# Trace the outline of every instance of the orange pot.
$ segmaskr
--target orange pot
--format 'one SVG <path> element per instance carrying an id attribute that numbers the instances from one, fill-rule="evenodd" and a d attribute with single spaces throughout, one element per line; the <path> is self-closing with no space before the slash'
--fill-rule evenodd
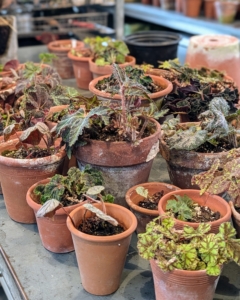
<path id="1" fill-rule="evenodd" d="M 48 177 L 51 177 L 59 171 L 65 155 L 65 150 L 61 149 L 58 153 L 47 157 L 30 159 L 17 159 L 5 157 L 0 155 L 0 179 L 3 192 L 3 195 L 7 211 L 10 217 L 15 221 L 22 223 L 35 223 L 36 221 L 33 210 L 29 207 L 26 201 L 26 194 L 30 186 L 39 181 Z M 18 142 L 18 139 L 14 139 L 0 144 L 0 154 L 6 150 L 13 150 Z"/>
<path id="2" fill-rule="evenodd" d="M 82 203 L 58 209 L 55 214 L 54 218 L 43 217 L 41 218 L 36 218 L 39 233 L 43 246 L 48 250 L 55 253 L 66 253 L 74 250 L 74 248 L 71 234 L 67 227 L 66 223 L 67 217 L 67 213 L 69 214 L 76 208 L 85 203 L 83 201 Z M 39 202 L 38 198 L 33 192 L 36 187 L 41 184 L 47 184 L 50 180 L 49 178 L 40 181 L 31 186 L 28 190 L 26 196 L 27 203 L 33 210 L 36 216 L 37 211 L 43 206 Z"/>
<path id="3" fill-rule="evenodd" d="M 115 204 L 105 203 L 107 214 L 114 218 L 124 227 L 125 231 L 119 234 L 111 236 L 96 236 L 85 234 L 77 229 L 84 219 L 94 215 L 83 207 L 79 207 L 70 213 L 70 215 L 74 222 L 74 226 L 68 216 L 67 223 L 68 228 L 71 232 L 74 244 L 81 280 L 83 288 L 88 292 L 95 295 L 106 295 L 111 294 L 119 288 L 121 277 L 124 266 L 127 253 L 131 239 L 132 234 L 135 230 L 137 225 L 137 220 L 133 213 L 129 210 L 121 206 Z M 99 204 L 95 204 L 95 206 L 101 209 L 103 205 Z"/>
<path id="4" fill-rule="evenodd" d="M 72 42 L 69 38 L 69 40 L 59 40 L 50 42 L 47 46 L 49 52 L 55 54 L 58 58 L 53 60 L 53 65 L 63 80 L 64 79 L 74 78 L 74 74 L 73 69 L 72 62 L 68 57 L 68 52 L 73 48 L 72 46 Z M 84 43 L 80 41 L 76 41 L 76 47 L 74 47 L 79 49 L 84 47 Z"/>
<path id="5" fill-rule="evenodd" d="M 184 15 L 189 17 L 193 17 L 194 18 L 199 16 L 200 8 L 201 8 L 202 0 L 182 0 L 182 10 Z"/>
<path id="6" fill-rule="evenodd" d="M 155 93 L 148 94 L 148 95 L 151 99 L 156 101 L 163 97 L 171 92 L 173 87 L 171 82 L 166 79 L 162 77 L 153 75 L 149 75 L 153 80 L 155 84 L 162 87 L 164 89 L 160 91 Z M 121 96 L 118 94 L 112 95 L 103 91 L 101 91 L 95 88 L 95 87 L 99 80 L 101 80 L 110 76 L 111 75 L 106 75 L 94 79 L 90 82 L 89 87 L 89 91 L 90 91 L 97 96 L 100 100 L 104 100 L 109 101 L 121 103 Z M 142 100 L 143 104 L 149 103 L 148 99 L 147 101 L 143 99 Z"/>
<path id="7" fill-rule="evenodd" d="M 89 65 L 90 57 L 80 57 L 74 56 L 70 51 L 68 54 L 68 58 L 72 61 L 74 73 L 74 75 L 76 79 L 77 85 L 79 88 L 88 90 L 89 84 L 93 78 L 92 72 L 90 70 Z"/>
<path id="8" fill-rule="evenodd" d="M 204 205 L 208 206 L 211 210 L 215 211 L 219 211 L 221 218 L 215 221 L 211 222 L 211 228 L 210 232 L 217 233 L 220 225 L 225 222 L 229 222 L 231 219 L 231 210 L 226 200 L 216 195 L 212 195 L 206 192 L 202 195 L 200 195 L 200 191 L 198 190 L 183 189 L 183 190 L 174 191 L 167 194 L 162 197 L 159 202 L 158 209 L 160 215 L 164 215 L 166 212 L 166 207 L 168 199 L 175 199 L 172 195 L 178 195 L 182 196 L 186 195 L 190 197 L 193 201 L 203 206 Z M 187 222 L 176 219 L 174 219 L 175 223 L 175 227 L 182 230 L 184 225 L 188 225 L 196 229 L 199 225 L 199 223 Z"/>
<path id="9" fill-rule="evenodd" d="M 216 16 L 214 4 L 215 0 L 204 0 L 204 9 L 205 17 L 209 19 L 216 19 Z"/>
<path id="10" fill-rule="evenodd" d="M 164 191 L 164 195 L 172 191 L 179 190 L 179 188 L 173 185 L 167 183 L 157 182 L 148 182 L 146 183 L 145 183 L 134 186 L 127 191 L 126 196 L 126 201 L 130 208 L 130 209 L 135 215 L 138 221 L 137 229 L 137 233 L 142 233 L 146 231 L 146 225 L 155 218 L 159 216 L 159 213 L 157 209 L 156 210 L 152 210 L 144 208 L 143 208 L 138 205 L 140 201 L 142 201 L 144 198 L 138 194 L 137 195 L 136 188 L 140 186 L 141 186 L 148 190 L 149 195 L 152 195 L 158 192 Z"/>
<path id="11" fill-rule="evenodd" d="M 180 270 L 175 269 L 175 270 L 168 272 L 163 272 L 157 265 L 156 260 L 151 260 L 150 262 L 153 275 L 156 300 L 207 300 L 212 300 L 214 296 L 215 290 L 220 276 L 211 276 L 207 275 L 205 270 L 194 271 Z"/>
<path id="12" fill-rule="evenodd" d="M 93 74 L 93 78 L 97 78 L 97 77 L 105 75 L 109 75 L 112 74 L 113 70 L 112 65 L 98 66 L 93 60 L 93 58 L 92 57 L 89 61 L 89 66 L 90 70 Z M 125 63 L 121 64 L 118 65 L 122 68 L 123 68 L 127 66 L 134 66 L 136 62 L 136 59 L 132 56 L 126 56 L 125 61 Z"/>

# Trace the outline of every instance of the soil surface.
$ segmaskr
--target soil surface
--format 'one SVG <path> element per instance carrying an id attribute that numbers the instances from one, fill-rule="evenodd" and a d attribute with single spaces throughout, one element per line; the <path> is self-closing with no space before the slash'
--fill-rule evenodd
<path id="1" fill-rule="evenodd" d="M 36 148 L 29 148 L 27 149 L 21 148 L 17 150 L 8 151 L 10 150 L 8 150 L 3 152 L 2 155 L 6 157 L 14 158 L 19 159 L 24 159 L 28 158 L 30 159 L 35 158 L 39 158 L 46 157 L 51 155 L 53 154 L 46 149 Z"/>
<path id="2" fill-rule="evenodd" d="M 118 234 L 124 232 L 124 229 L 121 225 L 115 226 L 108 222 L 103 220 L 96 216 L 94 217 L 92 217 L 85 220 L 84 223 L 80 224 L 78 230 L 83 232 L 84 233 L 97 236 L 109 236 Z"/>
<path id="3" fill-rule="evenodd" d="M 207 142 L 202 145 L 195 150 L 196 152 L 205 153 L 214 153 L 225 152 L 230 150 L 234 148 L 232 145 L 230 145 L 227 141 L 219 143 L 217 146 L 215 146 Z"/>
<path id="4" fill-rule="evenodd" d="M 164 195 L 164 191 L 162 190 L 163 191 L 157 192 L 151 196 L 146 199 L 143 199 L 145 200 L 139 202 L 138 205 L 143 208 L 153 210 L 157 210 L 158 208 L 158 204 L 162 196 Z"/>

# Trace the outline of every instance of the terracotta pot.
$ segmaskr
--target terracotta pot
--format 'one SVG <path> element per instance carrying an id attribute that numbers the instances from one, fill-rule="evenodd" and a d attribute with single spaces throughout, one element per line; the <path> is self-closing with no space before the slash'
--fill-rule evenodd
<path id="1" fill-rule="evenodd" d="M 175 0 L 175 11 L 180 12 L 182 12 L 182 0 Z"/>
<path id="2" fill-rule="evenodd" d="M 47 157 L 32 159 L 17 159 L 5 157 L 0 155 L 0 179 L 2 187 L 4 199 L 7 211 L 10 217 L 15 221 L 22 223 L 34 223 L 36 222 L 33 210 L 27 205 L 26 198 L 26 193 L 30 186 L 39 181 L 57 173 L 61 166 L 61 164 L 65 155 L 65 152 L 62 148 L 58 153 Z M 6 150 L 11 150 L 15 149 L 15 146 L 19 139 L 14 139 L 7 142 L 0 144 L 0 154 Z"/>
<path id="3" fill-rule="evenodd" d="M 95 88 L 95 87 L 99 80 L 101 80 L 110 76 L 111 75 L 106 75 L 94 79 L 90 82 L 89 87 L 89 91 L 90 91 L 94 94 L 101 100 L 110 101 L 114 102 L 121 103 L 121 96 L 118 94 L 112 95 L 103 91 L 101 91 Z M 153 80 L 155 84 L 162 87 L 164 89 L 160 91 L 155 93 L 148 94 L 151 99 L 156 101 L 163 97 L 171 92 L 173 87 L 171 82 L 162 77 L 157 76 L 153 75 L 149 75 Z M 149 103 L 149 101 L 143 99 L 142 101 L 143 105 L 145 105 Z"/>
<path id="4" fill-rule="evenodd" d="M 191 184 L 191 180 L 193 175 L 209 170 L 213 163 L 215 159 L 220 159 L 223 165 L 227 160 L 228 152 L 212 153 L 202 153 L 193 151 L 183 150 L 170 149 L 164 140 L 160 138 L 160 152 L 162 156 L 166 161 L 169 175 L 171 183 L 183 189 L 198 189 L 198 186 Z"/>
<path id="5" fill-rule="evenodd" d="M 125 231 L 119 234 L 111 236 L 95 236 L 86 234 L 76 229 L 82 222 L 84 217 L 87 218 L 94 214 L 82 207 L 77 207 L 70 215 L 74 221 L 75 227 L 68 216 L 67 220 L 67 225 L 72 234 L 82 285 L 85 290 L 90 293 L 96 295 L 107 295 L 116 291 L 119 287 L 123 269 L 132 234 L 135 230 L 137 225 L 137 221 L 135 216 L 130 210 L 115 204 L 106 203 L 106 213 L 114 218 L 124 227 Z M 94 204 L 101 209 L 102 205 L 100 204 Z"/>
<path id="6" fill-rule="evenodd" d="M 209 19 L 216 19 L 216 15 L 215 11 L 214 2 L 217 0 L 204 0 L 204 9 L 205 17 Z"/>
<path id="7" fill-rule="evenodd" d="M 214 5 L 215 7 L 215 13 L 217 18 L 220 23 L 229 24 L 229 23 L 233 23 L 237 12 L 238 10 L 239 2 L 237 1 L 215 1 Z"/>
<path id="8" fill-rule="evenodd" d="M 200 69 L 201 67 L 205 67 L 216 70 L 225 72 L 228 76 L 232 77 L 239 89 L 240 87 L 240 75 L 238 66 L 240 62 L 239 43 L 239 39 L 233 36 L 225 35 L 211 34 L 213 35 L 200 35 L 194 36 L 190 38 L 186 56 L 186 60 L 185 63 L 189 64 L 190 67 Z"/>
<path id="9" fill-rule="evenodd" d="M 143 208 L 138 205 L 140 201 L 143 201 L 143 197 L 137 194 L 136 189 L 137 187 L 141 186 L 148 190 L 150 196 L 158 192 L 164 191 L 164 195 L 172 191 L 178 190 L 179 188 L 170 184 L 159 182 L 148 182 L 146 183 L 145 183 L 134 186 L 127 191 L 126 196 L 126 201 L 131 210 L 135 215 L 138 221 L 137 230 L 137 234 L 142 233 L 146 231 L 146 225 L 155 218 L 159 216 L 159 213 L 157 209 L 156 210 L 152 210 L 144 208 Z"/>
<path id="10" fill-rule="evenodd" d="M 74 75 L 76 79 L 77 85 L 79 88 L 88 90 L 89 83 L 90 83 L 93 78 L 92 72 L 90 71 L 89 64 L 90 57 L 80 57 L 74 56 L 70 51 L 68 54 L 68 58 L 72 61 L 74 73 Z"/>
<path id="11" fill-rule="evenodd" d="M 69 214 L 76 208 L 85 203 L 83 201 L 82 203 L 58 209 L 55 214 L 53 218 L 44 217 L 40 218 L 36 218 L 39 233 L 43 246 L 48 250 L 55 253 L 66 253 L 74 250 L 74 248 L 71 234 L 67 227 L 66 223 L 67 217 L 67 213 Z M 36 187 L 41 184 L 47 184 L 50 180 L 49 178 L 40 181 L 31 186 L 28 190 L 26 196 L 27 203 L 33 210 L 35 215 L 42 206 L 39 202 L 38 198 L 33 192 Z"/>
<path id="12" fill-rule="evenodd" d="M 97 66 L 95 62 L 93 62 L 93 58 L 92 57 L 89 61 L 89 66 L 91 73 L 92 71 L 93 77 L 94 78 L 96 78 L 100 76 L 107 75 L 111 75 L 113 71 L 112 66 L 113 65 Z M 125 63 L 121 64 L 118 65 L 122 68 L 123 68 L 127 66 L 134 66 L 136 62 L 136 59 L 132 56 L 126 56 L 125 61 Z"/>
<path id="13" fill-rule="evenodd" d="M 189 17 L 193 17 L 194 18 L 199 16 L 200 8 L 201 8 L 202 0 L 182 0 L 182 10 L 184 15 Z"/>
<path id="14" fill-rule="evenodd" d="M 236 210 L 232 201 L 229 201 L 229 205 L 231 209 L 232 213 L 232 219 L 235 230 L 236 228 L 237 236 L 235 237 L 240 238 L 240 215 Z"/>
<path id="15" fill-rule="evenodd" d="M 161 6 L 162 9 L 167 10 L 173 10 L 175 7 L 175 0 L 160 0 Z"/>
<path id="16" fill-rule="evenodd" d="M 138 184 L 149 181 L 148 180 L 154 157 L 158 154 L 159 148 L 160 124 L 154 120 L 152 120 L 156 127 L 156 132 L 150 136 L 142 139 L 142 142 L 137 146 L 132 146 L 132 144 L 127 142 L 109 142 L 94 140 L 88 140 L 88 142 L 85 146 L 77 148 L 75 154 L 80 167 L 84 166 L 88 164 L 102 172 L 105 187 L 107 192 L 113 194 L 115 197 L 115 203 L 127 206 L 125 198 L 126 191 L 131 187 Z"/>
<path id="17" fill-rule="evenodd" d="M 163 272 L 158 266 L 155 260 L 151 260 L 150 262 L 153 275 L 154 285 L 156 300 L 194 300 L 212 300 L 214 296 L 215 290 L 220 276 L 211 276 L 207 275 L 205 270 L 194 271 L 180 270 L 176 269 L 172 271 L 168 272 Z"/>
<path id="18" fill-rule="evenodd" d="M 182 196 L 186 195 L 190 197 L 193 201 L 203 206 L 204 205 L 208 206 L 213 212 L 219 211 L 221 218 L 215 221 L 210 222 L 211 226 L 210 232 L 214 233 L 218 233 L 219 226 L 223 223 L 231 221 L 231 210 L 226 200 L 216 195 L 212 195 L 206 192 L 201 196 L 199 190 L 194 190 L 182 189 L 184 190 L 179 190 L 171 192 L 163 196 L 160 200 L 158 206 L 158 210 L 160 215 L 164 215 L 166 212 L 166 207 L 168 199 L 175 199 L 172 195 L 178 195 Z M 187 222 L 179 220 L 174 218 L 175 224 L 176 229 L 183 229 L 183 225 L 188 225 L 196 229 L 199 225 L 199 223 Z"/>
<path id="19" fill-rule="evenodd" d="M 60 76 L 64 79 L 74 78 L 74 74 L 73 69 L 72 62 L 68 57 L 68 52 L 73 48 L 72 44 L 72 40 L 68 39 L 70 40 L 59 40 L 50 42 L 47 47 L 49 52 L 55 54 L 58 58 L 53 60 L 53 65 L 56 69 Z M 76 41 L 76 47 L 74 48 L 79 48 L 79 49 L 84 47 L 84 43 L 80 41 Z"/>
<path id="20" fill-rule="evenodd" d="M 161 5 L 159 0 L 152 0 L 152 5 L 157 7 L 161 7 L 159 6 Z"/>

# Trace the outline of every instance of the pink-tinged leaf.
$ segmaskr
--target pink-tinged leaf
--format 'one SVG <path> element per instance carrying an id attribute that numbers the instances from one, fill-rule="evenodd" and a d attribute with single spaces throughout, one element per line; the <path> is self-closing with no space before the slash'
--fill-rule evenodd
<path id="1" fill-rule="evenodd" d="M 239 189 L 240 184 L 240 180 L 238 179 L 239 180 L 235 179 L 237 180 L 232 180 L 230 183 L 230 185 L 228 191 L 227 191 L 229 195 L 234 202 L 235 204 L 238 199 L 239 201 L 240 191 L 240 187 Z"/>
<path id="2" fill-rule="evenodd" d="M 240 158 L 238 157 L 239 158 L 231 159 L 231 161 L 227 162 L 223 168 L 223 169 L 225 176 L 228 176 L 231 181 L 232 176 L 233 177 L 240 178 Z"/>
<path id="3" fill-rule="evenodd" d="M 57 210 L 63 206 L 58 200 L 54 199 L 49 199 L 51 200 L 46 201 L 43 205 L 37 212 L 36 217 L 40 218 L 41 217 L 46 217 L 53 218 Z"/>
<path id="4" fill-rule="evenodd" d="M 5 128 L 3 132 L 4 140 L 4 141 L 8 141 L 10 137 L 11 136 L 16 133 L 19 129 L 19 124 L 17 123 L 10 125 Z"/>
<path id="5" fill-rule="evenodd" d="M 17 69 L 19 66 L 19 61 L 15 59 L 9 61 L 4 65 L 3 70 L 4 71 L 10 71 L 11 69 L 16 70 L 17 70 Z"/>
<path id="6" fill-rule="evenodd" d="M 216 159 L 213 163 L 211 167 L 208 171 L 202 172 L 193 176 L 191 182 L 193 186 L 195 184 L 199 186 L 201 190 L 201 194 L 208 190 L 209 187 L 212 183 L 216 175 L 215 173 L 217 172 L 220 165 L 220 160 L 218 159 Z"/>
<path id="7" fill-rule="evenodd" d="M 34 127 L 40 132 L 44 135 L 49 135 L 50 132 L 48 127 L 45 123 L 41 122 L 38 122 Z"/>
<path id="8" fill-rule="evenodd" d="M 43 136 L 43 134 L 34 126 L 29 128 L 22 133 L 20 137 L 21 142 L 26 143 L 33 145 L 38 145 L 40 142 Z"/>
<path id="9" fill-rule="evenodd" d="M 214 178 L 212 182 L 208 187 L 208 188 L 205 190 L 211 194 L 219 195 L 220 194 L 228 190 L 231 182 L 223 175 L 222 175 Z"/>
<path id="10" fill-rule="evenodd" d="M 12 106 L 7 103 L 5 105 L 5 110 L 6 114 L 8 111 L 9 113 L 12 108 Z"/>

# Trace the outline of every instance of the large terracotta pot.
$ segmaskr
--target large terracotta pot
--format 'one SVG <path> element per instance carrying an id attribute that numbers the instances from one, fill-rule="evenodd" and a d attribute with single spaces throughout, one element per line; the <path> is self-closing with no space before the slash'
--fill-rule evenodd
<path id="1" fill-rule="evenodd" d="M 22 223 L 35 223 L 36 221 L 33 210 L 29 207 L 26 201 L 26 194 L 30 186 L 39 181 L 48 177 L 51 177 L 59 171 L 65 155 L 65 150 L 61 149 L 58 153 L 47 157 L 30 159 L 17 159 L 5 157 L 0 155 L 0 179 L 6 208 L 9 215 L 13 220 Z M 19 139 L 14 139 L 0 144 L 0 154 L 6 150 L 13 150 Z"/>
<path id="2" fill-rule="evenodd" d="M 104 75 L 108 75 L 112 74 L 113 70 L 112 65 L 98 66 L 93 60 L 93 58 L 92 57 L 89 61 L 89 66 L 91 73 L 92 71 L 93 77 L 94 78 L 96 78 Z M 134 66 L 136 62 L 136 59 L 132 56 L 126 56 L 125 61 L 125 63 L 121 64 L 118 65 L 122 68 L 123 68 L 127 66 Z"/>
<path id="3" fill-rule="evenodd" d="M 123 269 L 132 234 L 135 230 L 137 225 L 137 221 L 135 216 L 130 210 L 115 204 L 106 203 L 106 213 L 114 218 L 124 227 L 125 231 L 119 234 L 111 236 L 96 236 L 85 234 L 77 229 L 82 222 L 83 218 L 87 218 L 94 214 L 82 207 L 77 207 L 70 215 L 74 222 L 74 226 L 68 216 L 67 221 L 67 225 L 72 235 L 82 284 L 83 288 L 88 292 L 95 295 L 107 295 L 116 291 L 120 284 L 121 276 Z M 101 210 L 102 205 L 97 203 L 96 206 Z"/>
<path id="4" fill-rule="evenodd" d="M 126 191 L 131 187 L 138 184 L 143 183 L 148 181 L 148 179 L 154 158 L 157 154 L 159 150 L 160 124 L 154 120 L 152 120 L 156 127 L 155 133 L 148 137 L 142 139 L 142 141 L 138 146 L 134 146 L 130 143 L 126 142 L 109 142 L 94 140 L 88 140 L 88 143 L 82 147 L 78 147 L 74 153 L 77 159 L 79 167 L 89 164 L 93 167 L 101 171 L 103 175 L 105 190 L 115 196 L 115 203 L 127 206 L 125 198 Z"/>
<path id="5" fill-rule="evenodd" d="M 209 170 L 213 163 L 215 159 L 219 159 L 224 164 L 227 160 L 228 152 L 212 153 L 201 153 L 193 151 L 183 150 L 170 149 L 164 140 L 160 138 L 160 152 L 162 156 L 165 160 L 167 164 L 167 167 L 171 183 L 183 189 L 198 189 L 198 185 L 192 185 L 191 182 L 193 175 Z"/>
<path id="6" fill-rule="evenodd" d="M 173 87 L 171 82 L 166 79 L 162 77 L 149 74 L 149 76 L 153 79 L 154 83 L 163 88 L 164 89 L 160 91 L 155 93 L 148 94 L 148 95 L 152 100 L 156 101 L 168 94 L 172 91 Z M 101 100 L 106 101 L 110 101 L 118 103 L 120 103 L 122 97 L 118 94 L 112 95 L 103 91 L 101 91 L 95 88 L 95 87 L 99 80 L 101 80 L 110 76 L 111 75 L 106 75 L 94 79 L 90 82 L 89 86 L 89 90 L 94 94 Z M 150 102 L 147 100 L 142 99 L 143 104 L 148 103 Z"/>
<path id="7" fill-rule="evenodd" d="M 158 210 L 160 215 L 165 215 L 167 202 L 170 199 L 176 199 L 172 196 L 177 195 L 183 196 L 186 195 L 192 199 L 195 202 L 203 206 L 204 205 L 208 206 L 214 212 L 218 211 L 221 215 L 220 219 L 216 220 L 217 221 L 210 222 L 211 226 L 211 230 L 210 231 L 214 233 L 218 233 L 219 226 L 223 223 L 231 221 L 231 210 L 226 200 L 216 195 L 212 195 L 206 192 L 201 196 L 199 190 L 192 190 L 182 189 L 184 190 L 179 190 L 171 192 L 163 196 L 160 200 L 158 206 Z M 179 220 L 174 218 L 175 224 L 176 229 L 183 229 L 184 225 L 188 225 L 196 229 L 199 225 L 199 223 L 187 222 Z"/>
<path id="8" fill-rule="evenodd" d="M 136 188 L 141 186 L 148 190 L 149 195 L 151 196 L 158 192 L 164 191 L 164 195 L 168 193 L 179 189 L 179 188 L 173 185 L 167 183 L 159 182 L 148 182 L 146 183 L 145 183 L 134 186 L 127 191 L 126 196 L 126 201 L 130 208 L 130 209 L 135 215 L 138 221 L 137 229 L 137 233 L 142 233 L 146 231 L 146 225 L 155 218 L 159 216 L 159 213 L 157 209 L 156 210 L 152 210 L 144 208 L 139 206 L 139 202 L 144 200 L 144 198 L 138 194 L 137 195 Z"/>
<path id="9" fill-rule="evenodd" d="M 87 89 L 88 91 L 89 84 L 93 78 L 92 72 L 90 70 L 89 65 L 90 57 L 80 57 L 74 56 L 70 51 L 68 54 L 68 58 L 72 61 L 74 73 L 75 79 L 76 77 L 77 86 L 82 89 Z"/>
<path id="10" fill-rule="evenodd" d="M 55 253 L 66 253 L 74 250 L 74 248 L 71 234 L 66 225 L 67 214 L 69 214 L 76 208 L 85 203 L 83 201 L 82 203 L 62 208 L 58 209 L 55 214 L 53 218 L 44 217 L 40 218 L 36 218 L 39 233 L 43 246 L 48 250 Z M 35 215 L 42 206 L 39 202 L 39 198 L 33 192 L 36 187 L 41 184 L 47 184 L 51 179 L 45 179 L 36 183 L 29 188 L 26 195 L 26 199 L 28 204 L 33 210 Z"/>
<path id="11" fill-rule="evenodd" d="M 168 272 L 163 272 L 158 266 L 155 260 L 151 260 L 150 262 L 153 275 L 156 300 L 195 300 L 212 300 L 214 296 L 215 290 L 220 276 L 211 276 L 207 275 L 205 270 L 194 271 L 180 270 L 176 269 L 172 271 Z"/>
<path id="12" fill-rule="evenodd" d="M 59 40 L 50 42 L 47 47 L 49 52 L 55 54 L 58 58 L 53 60 L 53 65 L 56 69 L 60 76 L 64 79 L 74 78 L 74 74 L 73 69 L 72 62 L 68 57 L 68 52 L 73 48 L 72 44 L 72 40 L 68 39 L 70 40 Z M 84 43 L 80 41 L 76 41 L 76 47 L 74 48 L 79 48 L 79 49 L 84 47 Z"/>

